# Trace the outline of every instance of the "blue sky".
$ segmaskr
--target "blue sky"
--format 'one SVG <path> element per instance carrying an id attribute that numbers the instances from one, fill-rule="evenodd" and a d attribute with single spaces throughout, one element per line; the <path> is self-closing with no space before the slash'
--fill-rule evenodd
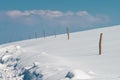
<path id="1" fill-rule="evenodd" d="M 91 29 L 95 28 L 104 27 L 115 25 L 119 25 L 120 23 L 120 18 L 119 13 L 120 15 L 120 8 L 119 10 L 120 4 L 119 6 L 120 0 L 14 0 L 16 1 L 10 0 L 1 0 L 0 3 L 0 44 L 3 43 L 20 40 L 25 39 L 27 39 L 29 35 L 30 36 L 34 38 L 34 32 L 37 32 L 38 36 L 41 37 L 43 33 L 44 29 L 45 30 L 47 35 L 52 35 L 56 31 L 57 34 L 65 33 L 65 28 L 68 27 L 70 28 L 71 32 L 72 32 Z"/>

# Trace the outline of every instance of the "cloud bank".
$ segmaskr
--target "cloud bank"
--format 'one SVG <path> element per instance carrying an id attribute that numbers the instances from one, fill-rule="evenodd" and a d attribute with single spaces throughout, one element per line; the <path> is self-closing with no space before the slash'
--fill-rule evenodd
<path id="1" fill-rule="evenodd" d="M 0 12 L 0 23 L 6 22 L 18 24 L 23 24 L 27 26 L 41 25 L 52 26 L 50 27 L 61 26 L 69 26 L 84 27 L 90 27 L 95 25 L 104 24 L 108 23 L 110 20 L 108 16 L 104 15 L 100 15 L 96 14 L 97 15 L 92 15 L 86 11 L 79 11 L 75 12 L 71 11 L 61 12 L 63 11 L 43 10 L 27 10 L 23 11 L 17 10 L 12 10 L 10 11 L 4 11 Z"/>

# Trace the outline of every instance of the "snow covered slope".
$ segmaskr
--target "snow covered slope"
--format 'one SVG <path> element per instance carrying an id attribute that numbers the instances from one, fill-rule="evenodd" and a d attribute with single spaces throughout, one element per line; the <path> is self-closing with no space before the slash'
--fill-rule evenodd
<path id="1" fill-rule="evenodd" d="M 7 44 L 3 45 L 0 46 L 0 80 L 120 80 L 120 62 L 119 64 L 120 58 L 120 36 L 119 38 L 120 30 L 120 25 L 117 26 L 109 27 L 79 32 L 73 33 L 70 34 L 70 40 L 67 40 L 66 34 L 59 35 L 55 38 L 52 36 L 45 38 L 34 39 L 17 42 Z M 100 33 L 103 33 L 102 48 L 102 55 L 98 55 L 98 49 L 99 37 Z"/>

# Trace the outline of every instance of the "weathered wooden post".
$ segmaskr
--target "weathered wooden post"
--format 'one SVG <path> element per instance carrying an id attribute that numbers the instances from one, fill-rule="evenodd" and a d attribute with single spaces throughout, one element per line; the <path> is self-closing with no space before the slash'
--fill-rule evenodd
<path id="1" fill-rule="evenodd" d="M 37 33 L 35 31 L 35 37 L 37 41 Z"/>
<path id="2" fill-rule="evenodd" d="M 56 31 L 54 31 L 54 35 L 56 39 Z"/>
<path id="3" fill-rule="evenodd" d="M 100 33 L 99 45 L 99 55 L 103 54 L 102 53 L 102 37 L 103 33 Z"/>
<path id="4" fill-rule="evenodd" d="M 43 30 L 43 36 L 45 40 L 46 35 L 45 30 Z"/>
<path id="5" fill-rule="evenodd" d="M 69 32 L 69 28 L 67 26 L 66 28 L 67 38 L 69 41 L 70 37 Z"/>

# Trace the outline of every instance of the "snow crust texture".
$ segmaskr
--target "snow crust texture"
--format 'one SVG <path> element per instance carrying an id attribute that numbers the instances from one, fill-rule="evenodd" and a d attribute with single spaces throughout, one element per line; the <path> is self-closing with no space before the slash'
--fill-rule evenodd
<path id="1" fill-rule="evenodd" d="M 17 42 L 6 44 L 0 46 L 0 80 L 120 80 L 120 63 L 119 65 L 120 57 L 120 37 L 118 36 L 120 33 L 120 25 L 119 25 L 117 26 L 116 26 L 105 28 L 91 30 L 87 31 L 72 33 L 70 35 L 70 40 L 67 40 L 66 35 L 62 34 L 63 35 L 57 35 L 55 39 L 53 36 L 52 36 L 44 38 L 34 39 Z M 103 33 L 102 46 L 102 55 L 99 55 L 98 50 L 99 37 L 100 33 Z"/>
<path id="2" fill-rule="evenodd" d="M 55 79 L 62 80 L 73 80 L 86 79 L 90 79 L 91 77 L 87 74 L 86 73 L 79 70 L 73 70 L 69 72 L 67 71 L 70 71 L 66 68 L 62 66 L 55 66 L 55 67 L 51 65 L 40 66 L 39 62 L 34 62 L 32 66 L 25 67 L 21 66 L 23 67 L 18 66 L 20 58 L 19 56 L 22 52 L 21 48 L 19 47 L 21 46 L 12 46 L 14 45 L 11 46 L 0 48 L 0 80 L 50 80 Z M 47 55 L 48 57 L 47 53 L 43 52 L 42 51 L 41 55 Z M 51 76 L 56 76 L 52 78 Z M 64 68 L 61 68 L 62 67 Z M 61 79 L 60 78 L 61 76 Z"/>

